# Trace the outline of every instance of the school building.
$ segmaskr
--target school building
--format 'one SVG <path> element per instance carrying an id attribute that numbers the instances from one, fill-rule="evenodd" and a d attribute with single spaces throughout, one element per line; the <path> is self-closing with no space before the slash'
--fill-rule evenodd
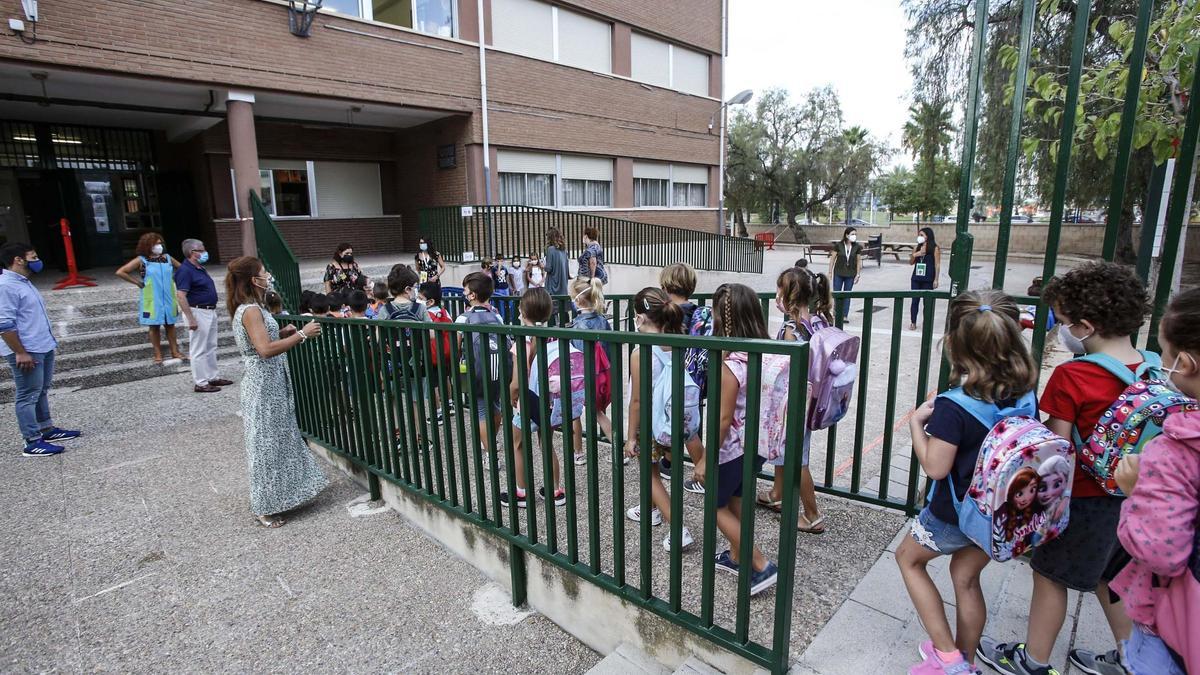
<path id="1" fill-rule="evenodd" d="M 324 0 L 303 37 L 291 30 L 304 17 L 280 0 L 40 0 L 33 22 L 19 1 L 0 3 L 0 20 L 21 19 L 25 30 L 0 36 L 0 240 L 30 240 L 52 265 L 63 262 L 59 218 L 69 219 L 81 267 L 116 265 L 133 256 L 134 243 L 146 231 L 161 231 L 174 254 L 182 238 L 201 237 L 218 261 L 241 255 L 250 188 L 257 190 L 298 257 L 328 257 L 339 240 L 351 241 L 359 254 L 413 250 L 421 207 L 485 203 L 479 33 L 484 32 L 492 203 L 547 206 L 709 231 L 716 229 L 723 30 L 722 0 Z"/>

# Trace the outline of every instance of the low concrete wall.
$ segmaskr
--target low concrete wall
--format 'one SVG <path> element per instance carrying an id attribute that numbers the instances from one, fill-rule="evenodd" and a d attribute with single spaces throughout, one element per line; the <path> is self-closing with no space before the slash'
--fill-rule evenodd
<path id="1" fill-rule="evenodd" d="M 573 636 L 599 653 L 608 655 L 624 642 L 638 647 L 672 670 L 694 655 L 723 673 L 754 673 L 763 670 L 753 663 L 718 648 L 666 620 L 640 608 L 532 554 L 525 554 L 527 603 Z M 474 566 L 494 581 L 511 590 L 510 563 L 510 545 L 502 538 L 478 528 L 389 482 L 381 481 L 381 493 L 385 503 L 436 541 Z M 369 484 L 366 472 L 321 446 L 309 443 L 313 451 L 364 487 Z"/>

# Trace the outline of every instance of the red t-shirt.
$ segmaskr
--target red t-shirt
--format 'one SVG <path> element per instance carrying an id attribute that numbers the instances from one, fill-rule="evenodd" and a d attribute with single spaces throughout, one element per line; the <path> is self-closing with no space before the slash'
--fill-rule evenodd
<path id="1" fill-rule="evenodd" d="M 1039 407 L 1041 412 L 1058 419 L 1072 422 L 1085 442 L 1091 434 L 1100 418 L 1125 389 L 1126 385 L 1102 367 L 1092 363 L 1077 361 L 1069 361 L 1055 368 L 1039 400 Z M 1076 465 L 1071 497 L 1093 497 L 1108 496 L 1093 476 Z M 1134 373 L 1140 363 L 1126 366 Z"/>

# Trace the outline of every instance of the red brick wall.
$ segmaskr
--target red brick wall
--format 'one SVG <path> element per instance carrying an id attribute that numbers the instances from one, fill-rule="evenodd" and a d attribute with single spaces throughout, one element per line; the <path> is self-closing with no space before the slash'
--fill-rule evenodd
<path id="1" fill-rule="evenodd" d="M 336 244 L 346 241 L 351 242 L 359 256 L 412 250 L 404 247 L 404 239 L 400 216 L 387 216 L 378 218 L 275 220 L 276 224 L 294 254 L 301 259 L 331 258 Z M 217 220 L 212 223 L 221 262 L 227 262 L 241 255 L 240 223 L 235 220 Z"/>
<path id="2" fill-rule="evenodd" d="M 656 33 L 661 36 L 714 53 L 720 53 L 721 21 L 721 0 L 558 0 L 561 4 L 573 6 L 630 24 L 643 32 Z"/>

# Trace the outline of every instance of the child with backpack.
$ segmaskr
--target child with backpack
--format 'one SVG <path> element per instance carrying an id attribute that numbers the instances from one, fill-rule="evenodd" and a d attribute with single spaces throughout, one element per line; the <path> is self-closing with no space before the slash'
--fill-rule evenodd
<path id="1" fill-rule="evenodd" d="M 641 405 L 651 405 L 651 460 L 656 463 L 671 455 L 673 430 L 671 416 L 673 409 L 671 376 L 673 359 L 684 352 L 655 344 L 652 348 L 651 373 L 642 374 L 639 346 L 631 353 L 629 363 L 631 397 L 629 403 L 625 455 L 629 458 L 637 457 L 640 451 Z M 662 289 L 646 287 L 634 297 L 635 330 L 642 333 L 683 334 L 682 311 Z M 703 450 L 699 436 L 700 417 L 698 385 L 685 377 L 682 427 L 685 447 L 690 455 L 703 457 Z M 670 494 L 664 486 L 658 470 L 652 469 L 649 477 L 653 507 L 650 516 L 651 525 L 658 526 L 665 520 L 671 522 Z M 652 378 L 651 401 L 642 401 L 640 381 L 644 374 Z M 688 548 L 695 541 L 687 527 L 682 527 L 681 550 Z M 639 504 L 626 511 L 627 518 L 636 522 L 641 521 L 641 508 Z M 669 534 L 663 541 L 664 548 L 670 552 L 672 544 Z"/>
<path id="2" fill-rule="evenodd" d="M 912 523 L 909 534 L 894 554 L 909 594 L 930 640 L 918 646 L 922 662 L 909 668 L 909 675 L 972 674 L 978 671 L 971 662 L 986 622 L 986 606 L 978 578 L 992 557 L 964 530 L 958 504 L 975 509 L 966 499 L 976 480 L 981 447 L 993 433 L 993 420 L 1015 410 L 1027 417 L 1036 416 L 1037 367 L 1021 335 L 1018 307 L 1002 291 L 965 291 L 951 302 L 944 346 L 951 367 L 950 382 L 962 382 L 961 386 L 920 406 L 910 421 L 914 452 L 927 476 L 936 481 L 928 503 Z M 943 600 L 926 567 L 933 559 L 945 555 L 951 556 L 950 573 L 954 583 L 958 633 L 952 632 L 945 614 Z M 1036 502 L 1036 489 L 1026 497 L 1027 479 L 1018 486 L 1021 508 Z M 977 414 L 981 409 L 993 413 L 985 419 Z M 1037 470 L 1032 470 L 1032 481 L 1037 481 Z"/>
<path id="3" fill-rule="evenodd" d="M 1050 655 L 1067 613 L 1068 589 L 1095 593 L 1117 644 L 1129 638 L 1132 625 L 1121 603 L 1110 594 L 1108 584 L 1128 559 L 1116 535 L 1123 498 L 1108 493 L 1090 471 L 1085 442 L 1100 419 L 1136 377 L 1160 375 L 1158 355 L 1134 349 L 1130 339 L 1143 323 L 1149 299 L 1142 281 L 1128 268 L 1114 263 L 1101 262 L 1082 265 L 1050 281 L 1042 294 L 1059 321 L 1059 339 L 1063 347 L 1078 357 L 1056 367 L 1040 398 L 1040 410 L 1048 416 L 1046 426 L 1055 433 L 1074 442 L 1076 464 L 1069 505 L 1069 524 L 1060 537 L 1037 547 L 1031 559 L 1033 586 L 1027 637 L 1025 643 L 1000 643 L 985 635 L 978 652 L 981 659 L 1002 673 L 1047 675 L 1053 672 Z M 1068 653 L 1071 663 L 1085 674 L 1123 673 L 1117 648 L 1102 654 L 1076 648 Z"/>
<path id="4" fill-rule="evenodd" d="M 544 424 L 561 429 L 564 420 L 563 402 L 560 390 L 562 385 L 559 360 L 566 350 L 566 356 L 571 359 L 571 406 L 568 419 L 575 420 L 582 414 L 584 397 L 582 385 L 584 378 L 582 355 L 567 342 L 547 339 L 545 364 L 540 362 L 536 339 L 529 338 L 524 343 L 527 372 L 527 389 L 521 393 L 519 375 L 514 369 L 510 384 L 510 399 L 516 408 L 512 420 L 514 444 L 511 463 L 516 485 L 516 505 L 521 508 L 526 508 L 525 461 L 523 451 L 523 416 L 528 417 L 531 431 L 535 433 Z M 546 326 L 553 311 L 553 301 L 546 289 L 535 288 L 526 290 L 520 305 L 521 323 L 525 326 Z M 566 504 L 566 493 L 562 487 L 561 474 L 556 454 L 552 444 L 542 450 L 550 454 L 555 504 L 560 507 Z M 540 372 L 546 370 L 550 391 L 541 392 Z M 543 396 L 548 398 L 549 420 L 543 420 L 541 402 Z M 500 497 L 501 504 L 508 505 L 511 496 L 506 492 L 501 492 Z M 538 491 L 542 500 L 546 501 L 546 490 L 544 486 Z M 576 440 L 577 447 L 583 442 L 577 435 Z M 518 348 L 514 341 L 514 352 Z"/>
<path id="5" fill-rule="evenodd" d="M 475 398 L 473 405 L 477 420 L 478 430 L 486 451 L 492 452 L 495 439 L 488 432 L 487 418 L 490 414 L 494 428 L 498 429 L 502 423 L 500 386 L 509 386 L 502 378 L 502 372 L 511 372 L 511 341 L 508 337 L 494 333 L 464 333 L 461 337 L 461 349 L 472 350 L 473 370 L 469 375 L 474 380 Z M 493 285 L 491 276 L 482 271 L 469 273 L 463 280 L 463 294 L 469 305 L 467 310 L 456 319 L 456 324 L 475 325 L 499 325 L 504 322 L 489 304 L 492 295 Z"/>
<path id="6" fill-rule="evenodd" d="M 1162 434 L 1145 446 L 1141 454 L 1122 458 L 1114 478 L 1127 497 L 1122 507 L 1117 536 L 1132 559 L 1111 583 L 1134 623 L 1130 637 L 1123 645 L 1124 665 L 1132 675 L 1181 675 L 1200 672 L 1200 557 L 1200 529 L 1197 518 L 1200 513 L 1200 409 L 1194 405 L 1166 416 Z M 1192 289 L 1175 296 L 1160 324 L 1159 340 L 1168 383 L 1192 400 L 1200 396 L 1200 289 Z"/>
<path id="7" fill-rule="evenodd" d="M 726 352 L 722 363 L 720 424 L 718 438 L 708 440 L 718 447 L 718 476 L 716 491 L 717 525 L 731 547 L 716 556 L 716 569 L 737 574 L 741 564 L 751 563 L 751 596 L 763 592 L 777 582 L 778 566 L 765 558 L 757 546 L 753 547 L 752 559 L 748 561 L 738 560 L 741 543 L 741 500 L 743 492 L 743 466 L 747 458 L 745 446 L 746 410 L 748 379 L 747 356 L 745 352 Z M 769 339 L 766 325 L 756 292 L 743 284 L 724 284 L 713 295 L 714 336 L 747 339 Z M 752 448 L 749 456 L 756 474 L 766 459 Z M 706 479 L 704 463 L 695 466 L 696 477 L 703 483 Z"/>
<path id="8" fill-rule="evenodd" d="M 375 281 L 371 293 L 371 301 L 367 309 L 366 314 L 367 318 L 374 319 L 379 318 L 384 307 L 391 298 L 386 281 Z"/>
<path id="9" fill-rule="evenodd" d="M 777 279 L 776 307 L 784 314 L 784 321 L 775 339 L 806 342 L 811 340 L 815 331 L 832 326 L 832 295 L 829 280 L 824 274 L 815 274 L 805 269 L 793 267 L 784 270 Z M 809 466 L 811 439 L 811 431 L 806 425 L 802 446 L 800 496 L 803 509 L 798 520 L 798 530 L 810 534 L 821 534 L 825 532 L 825 524 L 816 499 L 815 486 Z M 783 498 L 783 468 L 784 456 L 768 462 L 774 466 L 775 478 L 770 489 L 756 494 L 756 504 L 776 511 L 780 510 Z M 809 410 L 813 407 L 810 390 Z"/>
<path id="10" fill-rule="evenodd" d="M 576 277 L 571 286 L 574 302 L 579 311 L 568 327 L 591 331 L 611 331 L 612 327 L 605 313 L 607 309 L 602 282 L 598 277 Z M 609 442 L 612 436 L 611 419 L 606 412 L 611 402 L 611 344 L 603 342 L 596 342 L 595 356 L 596 364 L 596 375 L 595 416 L 601 432 L 600 442 Z M 574 459 L 576 465 L 586 465 L 586 453 L 581 444 L 576 444 Z M 582 351 L 586 344 L 581 340 L 572 340 L 572 348 Z M 576 436 L 581 438 L 582 422 L 578 418 L 574 423 L 577 428 Z"/>
<path id="11" fill-rule="evenodd" d="M 673 303 L 679 307 L 683 314 L 682 333 L 695 336 L 712 336 L 712 313 L 709 307 L 700 307 L 690 299 L 697 286 L 697 276 L 693 267 L 686 263 L 676 263 L 664 267 L 659 276 L 660 287 L 667 293 Z M 685 369 L 692 380 L 699 388 L 702 407 L 707 388 L 708 349 L 689 348 L 684 351 Z M 693 465 L 703 462 L 704 446 L 699 443 L 687 447 L 689 457 Z M 684 489 L 690 493 L 704 494 L 704 485 L 693 476 L 684 481 Z M 670 479 L 670 459 L 664 456 L 659 464 L 659 474 L 664 479 Z"/>
<path id="12" fill-rule="evenodd" d="M 439 367 L 444 367 L 446 378 L 453 377 L 458 370 L 451 362 L 451 333 L 447 331 L 434 331 L 430 330 L 430 353 L 431 357 L 430 372 L 433 377 L 433 419 L 439 424 L 443 422 L 443 414 L 439 402 L 439 392 L 447 382 L 443 380 Z M 442 305 L 442 294 L 440 282 L 427 281 L 420 284 L 417 291 L 417 303 L 424 307 L 431 322 L 448 324 L 454 322 L 449 313 Z"/>

